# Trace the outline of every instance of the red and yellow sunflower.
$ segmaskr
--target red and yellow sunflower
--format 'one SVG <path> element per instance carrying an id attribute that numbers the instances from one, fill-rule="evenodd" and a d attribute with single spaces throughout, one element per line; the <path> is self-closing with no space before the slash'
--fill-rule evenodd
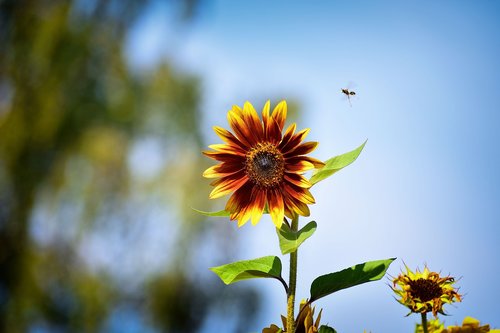
<path id="1" fill-rule="evenodd" d="M 261 120 L 254 108 L 249 102 L 245 103 L 243 109 L 235 105 L 227 114 L 228 122 L 234 134 L 223 128 L 215 126 L 214 131 L 225 143 L 208 146 L 213 150 L 202 152 L 207 156 L 221 163 L 207 169 L 202 175 L 207 178 L 218 178 L 210 184 L 215 187 L 209 196 L 212 200 L 232 193 L 224 209 L 230 213 L 230 220 L 238 220 L 238 226 L 243 226 L 250 218 L 253 225 L 259 222 L 266 206 L 275 225 L 281 227 L 285 215 L 290 218 L 296 215 L 309 216 L 308 204 L 315 202 L 309 190 L 311 184 L 303 175 L 308 170 L 324 166 L 323 162 L 305 155 L 317 148 L 318 142 L 302 142 L 310 130 L 306 129 L 295 133 L 296 123 L 291 124 L 283 134 L 287 111 L 286 101 L 279 102 L 270 116 L 270 102 L 268 101 L 263 108 Z"/>

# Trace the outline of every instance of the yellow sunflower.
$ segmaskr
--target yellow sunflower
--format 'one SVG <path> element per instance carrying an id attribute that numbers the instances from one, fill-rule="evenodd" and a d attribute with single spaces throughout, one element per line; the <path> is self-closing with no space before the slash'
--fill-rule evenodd
<path id="1" fill-rule="evenodd" d="M 400 275 L 393 280 L 393 290 L 400 298 L 398 301 L 409 308 L 411 312 L 408 314 L 415 313 L 423 313 L 432 312 L 436 318 L 438 312 L 444 315 L 443 306 L 446 303 L 461 302 L 461 295 L 458 294 L 458 290 L 453 287 L 455 280 L 452 276 L 441 277 L 439 273 L 429 271 L 427 265 L 422 273 L 417 269 L 414 274 L 406 265 L 406 273 Z"/>
<path id="2" fill-rule="evenodd" d="M 487 325 L 480 325 L 480 321 L 474 318 L 470 317 L 466 317 L 463 321 L 462 326 L 449 326 L 440 333 L 487 333 L 500 332 L 500 330 L 490 330 L 490 325 L 486 324 Z"/>
<path id="3" fill-rule="evenodd" d="M 433 319 L 432 319 L 427 322 L 427 332 L 430 333 L 443 333 L 444 327 L 444 323 L 443 323 L 437 318 Z M 415 329 L 415 333 L 423 333 L 425 332 L 422 324 L 417 323 Z"/>
<path id="4" fill-rule="evenodd" d="M 225 143 L 208 146 L 213 150 L 202 152 L 207 156 L 221 163 L 207 169 L 202 175 L 207 178 L 218 178 L 210 184 L 215 187 L 209 197 L 213 199 L 232 193 L 225 208 L 230 214 L 230 220 L 238 220 L 238 226 L 242 226 L 250 219 L 254 226 L 260 219 L 266 206 L 275 225 L 280 228 L 285 215 L 291 218 L 296 215 L 309 216 L 308 204 L 315 202 L 309 190 L 312 184 L 302 175 L 308 170 L 324 166 L 323 162 L 305 155 L 316 149 L 317 142 L 302 142 L 310 130 L 306 129 L 295 133 L 296 124 L 291 124 L 283 134 L 287 110 L 286 101 L 279 102 L 270 116 L 270 102 L 268 101 L 263 108 L 261 120 L 251 103 L 246 102 L 242 108 L 235 106 L 227 113 L 228 122 L 234 134 L 216 125 L 213 130 Z"/>

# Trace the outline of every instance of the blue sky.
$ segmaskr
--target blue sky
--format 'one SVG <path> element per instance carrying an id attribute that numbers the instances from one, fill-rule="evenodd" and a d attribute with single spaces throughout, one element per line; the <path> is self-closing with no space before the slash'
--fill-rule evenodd
<path id="1" fill-rule="evenodd" d="M 214 125 L 227 127 L 226 112 L 231 106 L 249 100 L 259 109 L 267 98 L 275 104 L 282 99 L 299 101 L 303 112 L 297 121 L 299 128 L 311 127 L 308 139 L 321 142 L 313 156 L 323 159 L 354 149 L 368 138 L 366 148 L 355 163 L 312 189 L 317 204 L 312 207 L 310 220 L 318 221 L 317 233 L 300 248 L 298 298 L 307 298 L 310 283 L 316 276 L 370 260 L 399 257 L 388 272 L 396 276 L 405 261 L 412 268 L 426 264 L 430 269 L 460 277 L 458 284 L 465 295 L 463 302 L 447 308 L 446 324 L 455 324 L 469 315 L 500 328 L 499 286 L 500 222 L 500 161 L 498 145 L 500 118 L 500 3 L 493 1 L 320 1 L 309 2 L 271 1 L 205 1 L 193 25 L 174 30 L 168 23 L 168 8 L 157 5 L 141 20 L 131 36 L 129 47 L 131 64 L 144 69 L 164 57 L 171 59 L 178 68 L 201 76 L 203 87 L 203 120 L 200 124 L 208 144 L 220 142 L 210 129 Z M 317 303 L 324 309 L 322 320 L 336 327 L 339 332 L 412 332 L 417 316 L 403 317 L 408 312 L 393 299 L 385 280 L 342 291 Z M 280 253 L 272 223 L 266 218 L 256 227 L 246 226 L 238 230 L 243 259 Z M 267 281 L 247 281 L 269 294 L 257 327 L 248 328 L 250 333 L 279 320 L 286 309 L 280 285 Z M 339 90 L 352 83 L 357 95 L 350 106 Z"/>

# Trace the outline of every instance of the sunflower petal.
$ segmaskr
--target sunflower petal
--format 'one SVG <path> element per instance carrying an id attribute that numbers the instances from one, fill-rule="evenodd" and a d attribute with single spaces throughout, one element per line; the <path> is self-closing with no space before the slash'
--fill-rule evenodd
<path id="1" fill-rule="evenodd" d="M 213 144 L 208 146 L 209 148 L 219 152 L 223 152 L 237 155 L 244 156 L 246 155 L 246 151 L 239 147 L 234 147 L 230 145 L 226 144 Z"/>
<path id="2" fill-rule="evenodd" d="M 248 181 L 248 177 L 241 173 L 241 176 L 236 177 L 229 177 L 221 178 L 219 183 L 216 183 L 215 187 L 209 195 L 209 198 L 212 199 L 218 198 L 228 194 L 237 190 Z"/>
<path id="3" fill-rule="evenodd" d="M 243 109 L 237 105 L 233 105 L 231 111 L 235 112 L 236 113 L 241 116 L 243 115 Z"/>
<path id="4" fill-rule="evenodd" d="M 239 212 L 237 219 L 238 221 L 237 223 L 239 228 L 245 224 L 250 220 L 251 216 L 251 210 L 249 206 L 248 206 Z"/>
<path id="5" fill-rule="evenodd" d="M 324 167 L 325 165 L 325 163 L 320 160 L 307 156 L 301 156 L 302 159 L 307 161 L 313 164 L 315 169 L 320 169 Z"/>
<path id="6" fill-rule="evenodd" d="M 289 164 L 295 164 L 302 161 L 302 162 L 306 162 L 308 166 L 308 168 L 319 169 L 323 168 L 326 164 L 317 159 L 307 156 L 302 155 L 300 156 L 295 156 L 289 157 L 286 159 L 286 163 Z"/>
<path id="7" fill-rule="evenodd" d="M 243 110 L 243 118 L 250 127 L 251 125 L 251 132 L 257 137 L 258 141 L 260 141 L 264 139 L 263 125 L 258 116 L 256 111 L 251 103 L 247 102 L 245 102 Z"/>
<path id="8" fill-rule="evenodd" d="M 241 156 L 237 154 L 225 152 L 209 151 L 203 151 L 202 153 L 206 156 L 213 159 L 221 162 L 236 163 L 244 163 L 244 158 Z"/>
<path id="9" fill-rule="evenodd" d="M 248 147 L 246 146 L 237 138 L 230 132 L 227 130 L 223 128 L 218 126 L 214 126 L 213 129 L 216 134 L 225 142 L 233 146 L 239 147 L 243 150 L 248 149 Z"/>
<path id="10" fill-rule="evenodd" d="M 205 170 L 203 174 L 203 177 L 208 178 L 212 178 L 228 176 L 233 174 L 244 169 L 244 167 L 238 164 L 230 163 L 223 163 L 221 164 L 215 165 Z"/>
<path id="11" fill-rule="evenodd" d="M 292 197 L 286 197 L 285 200 L 285 206 L 295 213 L 296 213 L 302 216 L 308 216 L 310 215 L 310 211 L 308 206 L 304 203 L 295 199 Z M 289 214 L 292 215 L 294 214 Z"/>
<path id="12" fill-rule="evenodd" d="M 203 172 L 203 177 L 208 178 L 215 178 L 219 177 L 219 173 L 216 170 L 216 168 L 220 165 L 216 165 L 208 168 Z"/>
<path id="13" fill-rule="evenodd" d="M 248 147 L 252 147 L 256 140 L 251 133 L 246 125 L 244 121 L 241 117 L 236 111 L 229 111 L 227 116 L 228 122 L 231 127 L 236 134 L 237 138 L 244 144 Z"/>
<path id="14" fill-rule="evenodd" d="M 262 115 L 263 124 L 264 134 L 266 134 L 267 125 L 269 121 L 270 115 L 270 101 L 268 100 L 265 104 L 263 108 Z"/>
<path id="15" fill-rule="evenodd" d="M 256 225 L 260 220 L 263 214 L 263 212 L 265 205 L 267 197 L 266 195 L 266 191 L 261 190 L 256 187 L 255 186 L 252 190 L 252 196 L 251 194 L 253 205 L 252 203 L 251 210 L 251 221 L 252 225 Z"/>
<path id="16" fill-rule="evenodd" d="M 268 122 L 267 124 L 266 133 L 266 140 L 274 144 L 278 144 L 281 141 L 282 137 L 281 129 L 280 129 L 279 125 L 274 118 L 271 117 Z"/>
<path id="17" fill-rule="evenodd" d="M 287 144 L 282 147 L 281 150 L 285 153 L 294 149 L 303 141 L 310 131 L 310 129 L 306 128 L 293 135 L 292 137 Z"/>
<path id="18" fill-rule="evenodd" d="M 251 192 L 253 185 L 249 182 L 240 187 L 230 198 L 226 204 L 225 210 L 230 212 L 230 220 L 238 220 L 238 227 L 242 226 L 249 220 L 250 216 L 245 214 L 247 210 L 248 205 L 251 204 Z"/>
<path id="19" fill-rule="evenodd" d="M 253 191 L 257 188 L 253 187 L 252 188 L 251 190 L 246 190 L 247 193 L 252 193 L 249 198 L 249 199 L 241 202 L 241 205 L 238 213 L 236 218 L 238 221 L 238 227 L 240 227 L 247 223 L 253 216 L 253 212 L 257 203 L 253 197 Z M 251 224 L 255 225 L 258 221 L 258 220 L 254 223 L 253 219 Z M 262 215 L 263 210 L 263 206 L 261 212 L 260 216 L 261 215 Z"/>
<path id="20" fill-rule="evenodd" d="M 285 156 L 296 155 L 294 156 L 305 155 L 315 150 L 318 145 L 318 142 L 306 142 L 304 143 L 299 145 L 295 148 L 286 152 Z"/>
<path id="21" fill-rule="evenodd" d="M 289 196 L 296 199 L 297 200 L 306 204 L 311 204 L 315 203 L 315 202 L 314 198 L 308 189 L 297 187 L 286 183 L 283 185 L 286 192 Z"/>
<path id="22" fill-rule="evenodd" d="M 285 121 L 287 114 L 287 106 L 286 101 L 283 100 L 275 107 L 271 116 L 276 122 L 278 124 L 280 131 L 282 131 L 284 127 Z"/>
<path id="23" fill-rule="evenodd" d="M 296 128 L 296 124 L 294 123 L 292 123 L 287 129 L 284 134 L 282 139 L 278 147 L 280 150 L 287 145 L 290 140 L 295 132 Z"/>
<path id="24" fill-rule="evenodd" d="M 311 184 L 306 178 L 299 174 L 291 173 L 285 173 L 284 175 L 284 179 L 288 182 L 289 182 L 299 187 L 305 188 L 309 188 L 312 186 Z"/>
<path id="25" fill-rule="evenodd" d="M 285 172 L 302 173 L 309 170 L 314 169 L 314 165 L 311 162 L 300 159 L 296 157 L 292 158 L 289 158 L 286 162 L 286 167 Z"/>
<path id="26" fill-rule="evenodd" d="M 271 189 L 273 190 L 268 190 L 267 194 L 267 198 L 269 207 L 269 210 L 272 220 L 276 227 L 280 229 L 283 222 L 284 216 L 284 203 L 282 194 L 276 189 Z"/>

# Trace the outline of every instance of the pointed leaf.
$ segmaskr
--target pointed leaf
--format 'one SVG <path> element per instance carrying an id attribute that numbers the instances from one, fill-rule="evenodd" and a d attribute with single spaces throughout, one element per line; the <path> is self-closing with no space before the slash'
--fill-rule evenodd
<path id="1" fill-rule="evenodd" d="M 197 211 L 196 212 L 206 216 L 217 217 L 229 217 L 231 213 L 229 211 L 223 210 L 212 212 L 208 212 L 200 210 L 194 208 L 190 208 L 195 211 Z M 267 206 L 263 211 L 264 214 L 268 214 Z"/>
<path id="2" fill-rule="evenodd" d="M 336 333 L 338 332 L 334 329 L 328 326 L 324 325 L 320 326 L 318 333 Z"/>
<path id="3" fill-rule="evenodd" d="M 275 278 L 283 282 L 281 275 L 282 265 L 280 259 L 275 256 L 268 256 L 250 260 L 240 261 L 216 267 L 209 268 L 215 273 L 216 273 L 223 282 L 228 285 L 242 280 L 256 278 Z"/>
<path id="4" fill-rule="evenodd" d="M 214 212 L 209 212 L 203 211 L 193 208 L 191 208 L 195 211 L 201 214 L 206 216 L 219 217 L 229 217 L 231 213 L 225 210 L 222 210 Z"/>
<path id="5" fill-rule="evenodd" d="M 282 329 L 277 326 L 278 325 L 272 324 L 270 325 L 272 326 L 264 328 L 262 331 L 262 333 L 283 333 Z"/>
<path id="6" fill-rule="evenodd" d="M 372 261 L 360 264 L 359 264 L 341 271 L 332 273 L 318 277 L 312 282 L 310 290 L 311 295 L 310 302 L 312 302 L 337 291 L 351 287 L 368 282 L 381 279 L 385 274 L 389 266 L 396 258 L 389 258 L 391 259 Z"/>
<path id="7" fill-rule="evenodd" d="M 314 173 L 310 180 L 311 184 L 313 185 L 327 178 L 348 165 L 355 161 L 363 149 L 367 141 L 366 140 L 363 144 L 354 150 L 344 154 L 336 156 L 325 161 L 325 166 L 318 170 Z"/>
<path id="8" fill-rule="evenodd" d="M 280 247 L 282 254 L 287 254 L 296 251 L 301 244 L 314 233 L 317 227 L 317 223 L 315 221 L 311 221 L 303 227 L 303 228 L 296 232 L 292 231 L 289 226 L 285 222 L 280 229 L 276 228 L 276 231 L 278 235 Z"/>

